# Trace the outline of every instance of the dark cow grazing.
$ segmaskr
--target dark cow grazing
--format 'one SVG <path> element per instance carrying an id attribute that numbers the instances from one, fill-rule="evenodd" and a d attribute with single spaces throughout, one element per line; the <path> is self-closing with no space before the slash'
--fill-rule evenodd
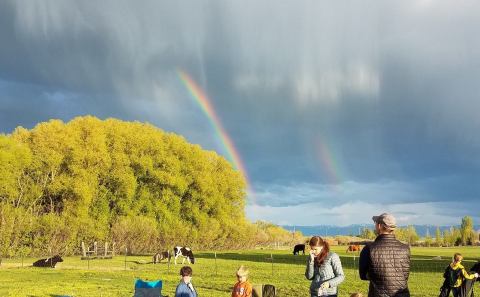
<path id="1" fill-rule="evenodd" d="M 359 245 L 349 245 L 346 251 L 347 252 L 360 252 L 361 248 L 361 246 Z"/>
<path id="2" fill-rule="evenodd" d="M 299 255 L 300 251 L 302 251 L 304 255 L 305 253 L 305 244 L 298 244 L 294 246 L 293 255 Z"/>
<path id="3" fill-rule="evenodd" d="M 166 258 L 170 263 L 171 255 L 169 251 L 163 251 L 165 252 L 156 253 L 153 257 L 153 264 L 155 264 L 159 263 Z"/>
<path id="4" fill-rule="evenodd" d="M 59 256 L 61 255 L 55 255 L 54 257 L 43 259 L 41 259 L 33 263 L 33 266 L 36 267 L 48 267 L 55 268 L 56 264 L 59 262 L 63 262 L 63 259 Z"/>
<path id="5" fill-rule="evenodd" d="M 184 263 L 185 259 L 187 259 L 188 263 L 194 264 L 195 261 L 193 253 L 189 247 L 184 247 L 176 246 L 178 247 L 174 247 L 174 251 L 175 265 L 177 264 L 176 259 L 181 256 L 183 257 L 182 264 Z"/>

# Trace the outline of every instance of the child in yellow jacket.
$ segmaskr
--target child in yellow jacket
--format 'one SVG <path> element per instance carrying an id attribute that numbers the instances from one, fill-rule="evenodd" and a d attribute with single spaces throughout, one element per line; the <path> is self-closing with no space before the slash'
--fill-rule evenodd
<path id="1" fill-rule="evenodd" d="M 455 297 L 456 297 L 460 295 L 461 287 L 463 282 L 468 279 L 470 280 L 479 277 L 478 273 L 470 274 L 467 272 L 461 262 L 463 260 L 463 256 L 459 253 L 455 253 L 453 259 L 452 263 L 449 266 L 450 269 L 454 271 L 458 271 L 458 277 L 453 285 L 452 292 L 454 296 Z"/>

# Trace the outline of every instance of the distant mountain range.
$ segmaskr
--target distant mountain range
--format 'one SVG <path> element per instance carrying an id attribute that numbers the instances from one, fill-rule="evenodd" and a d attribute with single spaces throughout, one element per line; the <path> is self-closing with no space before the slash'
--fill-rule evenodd
<path id="1" fill-rule="evenodd" d="M 368 228 L 373 229 L 373 224 L 355 224 L 353 225 L 343 226 L 327 225 L 305 226 L 299 226 L 283 225 L 282 227 L 287 230 L 292 231 L 294 230 L 302 232 L 303 235 L 308 236 L 318 235 L 321 236 L 349 235 L 358 235 L 364 227 Z M 435 237 L 435 233 L 437 226 L 431 225 L 414 225 L 417 233 L 420 237 L 425 237 L 429 233 L 431 237 Z M 438 226 L 442 232 L 446 230 L 451 228 L 451 226 Z M 475 230 L 480 230 L 480 225 L 474 225 Z M 459 227 L 458 225 L 453 227 Z M 402 227 L 407 227 L 405 226 L 399 226 Z"/>

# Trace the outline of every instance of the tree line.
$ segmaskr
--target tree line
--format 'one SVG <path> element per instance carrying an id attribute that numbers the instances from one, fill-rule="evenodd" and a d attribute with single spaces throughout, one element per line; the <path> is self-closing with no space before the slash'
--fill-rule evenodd
<path id="1" fill-rule="evenodd" d="M 149 124 L 136 122 L 126 122 L 115 119 L 101 120 L 91 116 L 77 117 L 68 123 L 56 120 L 41 123 L 30 130 L 18 126 L 10 135 L 0 135 L 0 256 L 54 253 L 70 254 L 77 253 L 81 242 L 110 241 L 127 248 L 130 253 L 140 253 L 170 247 L 175 244 L 194 246 L 198 248 L 233 248 L 246 247 L 278 237 L 282 232 L 262 223 L 252 224 L 245 218 L 246 186 L 243 175 L 221 156 L 214 152 L 189 143 L 181 136 L 163 131 Z"/>
<path id="2" fill-rule="evenodd" d="M 442 232 L 439 227 L 435 229 L 435 238 L 428 234 L 421 240 L 421 239 L 413 225 L 401 228 L 397 228 L 395 232 L 396 237 L 400 240 L 408 243 L 411 245 L 416 245 L 414 244 L 429 246 L 458 246 L 473 245 L 479 241 L 479 233 L 474 228 L 473 218 L 469 216 L 464 216 L 459 227 L 453 226 L 447 229 Z M 366 239 L 374 239 L 376 236 L 373 230 L 368 228 L 364 228 L 359 236 Z"/>

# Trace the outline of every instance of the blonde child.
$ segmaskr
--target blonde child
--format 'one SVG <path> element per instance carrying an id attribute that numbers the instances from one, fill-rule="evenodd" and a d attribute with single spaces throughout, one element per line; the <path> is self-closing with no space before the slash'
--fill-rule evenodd
<path id="1" fill-rule="evenodd" d="M 454 297 L 457 297 L 461 295 L 461 290 L 462 284 L 465 280 L 477 278 L 479 276 L 478 273 L 470 274 L 467 272 L 461 262 L 463 260 L 463 256 L 459 253 L 455 253 L 452 262 L 449 266 L 447 271 L 445 277 L 449 278 L 450 274 L 456 275 L 456 279 L 450 281 L 455 282 L 449 285 L 452 287 L 452 292 Z"/>
<path id="2" fill-rule="evenodd" d="M 362 297 L 364 296 L 360 293 L 353 293 L 349 296 L 352 297 Z"/>
<path id="3" fill-rule="evenodd" d="M 249 271 L 248 270 L 245 266 L 241 265 L 237 271 L 236 274 L 238 282 L 235 285 L 232 292 L 232 297 L 252 297 L 252 285 L 247 281 Z"/>

